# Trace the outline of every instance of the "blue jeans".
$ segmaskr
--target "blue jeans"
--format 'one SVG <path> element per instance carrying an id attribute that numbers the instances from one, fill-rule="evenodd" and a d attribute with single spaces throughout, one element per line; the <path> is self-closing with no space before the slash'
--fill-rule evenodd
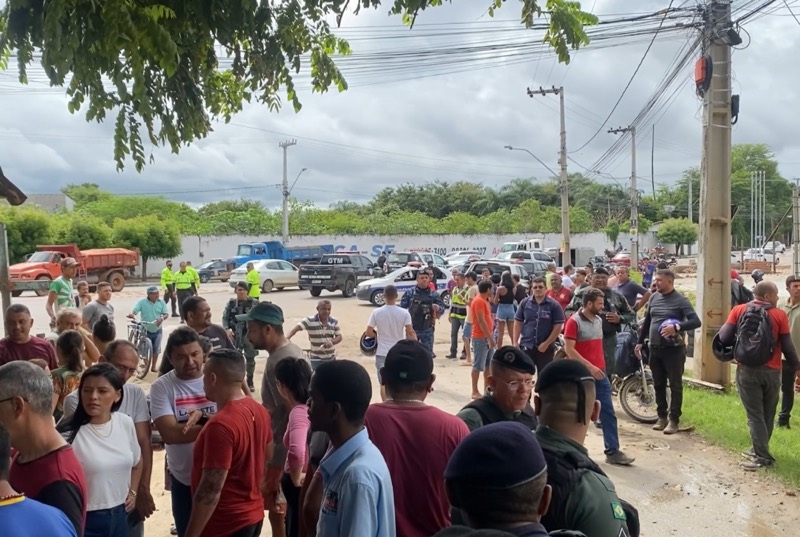
<path id="1" fill-rule="evenodd" d="M 112 508 L 92 511 L 87 511 L 84 537 L 128 537 L 128 532 L 127 517 L 123 504 Z"/>
<path id="2" fill-rule="evenodd" d="M 450 354 L 454 356 L 457 355 L 459 339 L 458 335 L 461 328 L 465 326 L 467 320 L 460 318 L 450 317 L 451 329 L 451 337 Z"/>
<path id="3" fill-rule="evenodd" d="M 178 534 L 178 537 L 183 537 L 186 531 L 191 514 L 193 498 L 192 496 L 191 487 L 183 484 L 170 474 L 171 486 L 171 501 L 173 517 Z"/>
<path id="4" fill-rule="evenodd" d="M 472 370 L 480 372 L 484 371 L 488 362 L 490 351 L 487 338 L 472 338 L 472 343 L 473 361 Z"/>
<path id="5" fill-rule="evenodd" d="M 434 328 L 427 328 L 429 329 L 421 330 L 416 332 L 417 340 L 426 348 L 433 354 L 434 334 Z"/>
<path id="6" fill-rule="evenodd" d="M 617 424 L 617 420 L 612 399 L 612 389 L 611 384 L 607 377 L 600 380 L 596 380 L 596 400 L 601 403 L 600 421 L 602 426 L 604 445 L 605 449 L 604 452 L 607 456 L 619 451 L 619 441 Z"/>
<path id="7" fill-rule="evenodd" d="M 380 372 L 382 368 L 383 368 L 385 364 L 386 356 L 382 356 L 376 355 L 376 364 L 377 378 L 380 385 L 382 381 Z"/>

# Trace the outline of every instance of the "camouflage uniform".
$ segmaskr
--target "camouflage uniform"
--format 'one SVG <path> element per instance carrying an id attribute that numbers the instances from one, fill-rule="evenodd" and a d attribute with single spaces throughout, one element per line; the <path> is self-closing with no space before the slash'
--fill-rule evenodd
<path id="1" fill-rule="evenodd" d="M 246 361 L 247 381 L 249 386 L 253 386 L 253 381 L 255 366 L 255 358 L 258 352 L 247 337 L 247 323 L 244 321 L 236 321 L 236 315 L 245 314 L 259 303 L 256 299 L 250 297 L 243 301 L 239 301 L 236 297 L 230 299 L 223 313 L 223 327 L 232 331 L 234 335 L 233 339 L 235 347 L 244 354 Z"/>

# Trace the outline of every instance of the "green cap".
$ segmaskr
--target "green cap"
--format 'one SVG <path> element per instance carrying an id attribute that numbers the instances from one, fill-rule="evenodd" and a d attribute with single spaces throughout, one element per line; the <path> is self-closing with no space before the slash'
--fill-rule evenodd
<path id="1" fill-rule="evenodd" d="M 283 311 L 280 307 L 270 302 L 259 302 L 257 305 L 244 314 L 236 315 L 236 321 L 254 321 L 274 325 L 283 325 L 284 321 Z"/>

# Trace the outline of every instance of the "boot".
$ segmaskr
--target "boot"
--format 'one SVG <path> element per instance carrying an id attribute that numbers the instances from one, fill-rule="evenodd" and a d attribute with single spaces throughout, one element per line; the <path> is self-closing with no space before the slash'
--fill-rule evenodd
<path id="1" fill-rule="evenodd" d="M 635 457 L 630 457 L 620 450 L 613 453 L 606 456 L 606 462 L 609 464 L 624 466 L 630 465 L 635 461 Z"/>
<path id="2" fill-rule="evenodd" d="M 669 435 L 675 434 L 675 433 L 679 432 L 679 424 L 677 421 L 673 420 L 670 419 L 666 427 L 666 428 L 663 429 L 663 433 Z"/>
<path id="3" fill-rule="evenodd" d="M 653 425 L 652 429 L 656 431 L 664 431 L 668 424 L 668 420 L 665 418 L 658 418 L 657 422 Z"/>
<path id="4" fill-rule="evenodd" d="M 255 392 L 255 389 L 253 377 L 254 376 L 248 375 L 247 380 L 248 387 L 252 394 L 253 393 Z"/>

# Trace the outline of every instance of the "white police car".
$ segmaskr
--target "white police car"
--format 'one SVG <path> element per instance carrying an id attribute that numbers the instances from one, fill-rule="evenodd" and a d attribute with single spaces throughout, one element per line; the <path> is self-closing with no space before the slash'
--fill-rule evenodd
<path id="1" fill-rule="evenodd" d="M 417 274 L 420 268 L 413 266 L 407 266 L 398 269 L 381 278 L 377 278 L 364 281 L 359 284 L 356 290 L 356 295 L 358 299 L 368 301 L 377 306 L 381 306 L 385 304 L 383 292 L 386 286 L 391 285 L 395 285 L 398 290 L 399 297 L 402 297 L 403 293 L 415 287 Z M 448 280 L 450 279 L 449 275 L 437 267 L 434 267 L 437 289 L 445 305 L 449 307 L 450 301 L 450 294 L 447 287 Z"/>

